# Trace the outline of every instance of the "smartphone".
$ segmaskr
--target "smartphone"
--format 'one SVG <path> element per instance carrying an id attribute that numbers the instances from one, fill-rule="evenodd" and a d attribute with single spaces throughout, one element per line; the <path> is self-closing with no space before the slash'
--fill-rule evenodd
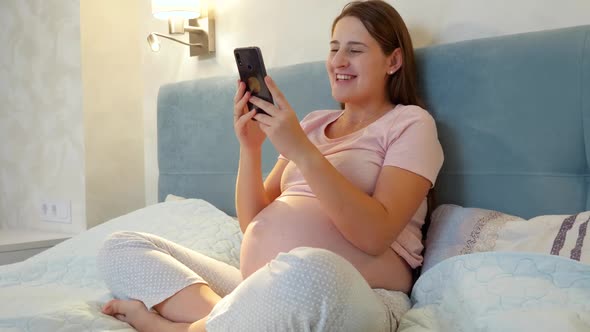
<path id="1" fill-rule="evenodd" d="M 273 103 L 272 95 L 265 82 L 264 79 L 267 74 L 261 52 L 258 47 L 243 47 L 234 49 L 234 55 L 241 81 L 245 82 L 247 91 L 250 91 L 251 94 L 268 102 Z M 256 109 L 257 112 L 268 114 L 248 101 L 248 109 L 251 110 Z"/>

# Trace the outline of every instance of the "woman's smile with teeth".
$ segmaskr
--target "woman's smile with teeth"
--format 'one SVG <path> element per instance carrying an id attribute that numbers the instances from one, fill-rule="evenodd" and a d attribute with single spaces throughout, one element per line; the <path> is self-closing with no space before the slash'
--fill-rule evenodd
<path id="1" fill-rule="evenodd" d="M 339 80 L 349 80 L 354 78 L 356 76 L 341 74 L 336 74 L 336 79 Z"/>

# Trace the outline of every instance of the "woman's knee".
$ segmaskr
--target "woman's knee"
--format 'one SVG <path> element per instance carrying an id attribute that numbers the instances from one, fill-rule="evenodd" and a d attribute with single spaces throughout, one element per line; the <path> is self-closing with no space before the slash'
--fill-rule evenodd
<path id="1" fill-rule="evenodd" d="M 282 290 L 284 298 L 291 298 L 295 305 L 296 311 L 308 313 L 303 315 L 308 322 L 313 322 L 312 326 L 321 327 L 319 331 L 380 331 L 388 325 L 388 315 L 383 305 L 359 271 L 345 258 L 328 250 L 316 248 L 302 247 L 291 250 L 288 254 L 280 255 L 269 264 L 269 269 L 272 273 L 274 263 L 287 263 L 290 267 L 284 271 L 283 276 L 278 276 L 274 282 L 277 288 Z"/>
<path id="2" fill-rule="evenodd" d="M 358 270 L 347 260 L 341 256 L 325 249 L 306 247 L 298 247 L 287 253 L 279 254 L 276 259 L 271 262 L 271 269 L 273 263 L 282 264 L 286 263 L 290 267 L 289 272 L 295 278 L 303 278 L 310 282 L 319 284 L 314 286 L 335 288 L 342 287 L 347 287 L 346 285 L 355 281 L 363 283 L 364 279 Z M 324 282 L 328 282 L 327 286 Z"/>
<path id="3" fill-rule="evenodd" d="M 128 251 L 132 248 L 143 247 L 148 240 L 143 237 L 141 233 L 128 231 L 119 231 L 111 234 L 106 237 L 98 251 L 97 256 L 97 267 L 100 273 L 104 276 L 106 270 L 115 267 L 117 261 L 121 260 L 122 256 L 126 256 Z"/>
<path id="4" fill-rule="evenodd" d="M 111 254 L 119 250 L 127 248 L 131 246 L 136 246 L 137 242 L 141 242 L 146 240 L 138 232 L 124 231 L 119 231 L 111 234 L 106 237 L 98 251 L 98 255 L 99 257 Z"/>
<path id="5" fill-rule="evenodd" d="M 369 286 L 352 264 L 340 256 L 324 249 L 302 247 L 279 255 L 267 265 L 256 272 L 242 283 L 237 289 L 225 298 L 214 309 L 208 326 L 213 331 L 222 330 L 231 323 L 248 321 L 254 324 L 243 330 L 248 331 L 257 327 L 262 331 L 281 330 L 352 331 L 366 330 L 377 331 L 386 324 L 387 314 Z M 265 318 L 260 318 L 263 311 Z"/>

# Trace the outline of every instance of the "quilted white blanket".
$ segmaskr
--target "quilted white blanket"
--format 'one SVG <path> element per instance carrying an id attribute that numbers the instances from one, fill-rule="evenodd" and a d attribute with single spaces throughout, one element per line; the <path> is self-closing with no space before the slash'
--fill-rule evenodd
<path id="1" fill-rule="evenodd" d="M 500 331 L 504 332 L 521 331 L 590 331 L 590 266 L 562 257 L 539 254 L 488 252 L 451 257 L 434 266 L 418 279 L 412 293 L 413 308 L 402 317 L 399 331 L 407 332 L 428 331 Z"/>
<path id="2" fill-rule="evenodd" d="M 156 234 L 238 267 L 241 232 L 236 221 L 205 201 L 191 199 L 161 203 L 144 208 L 112 220 L 77 236 L 23 262 L 0 267 L 0 331 L 25 331 L 29 332 L 68 331 L 133 331 L 128 325 L 100 313 L 100 307 L 111 298 L 109 291 L 98 277 L 95 264 L 95 256 L 98 248 L 105 237 L 114 231 L 123 230 L 141 231 Z"/>

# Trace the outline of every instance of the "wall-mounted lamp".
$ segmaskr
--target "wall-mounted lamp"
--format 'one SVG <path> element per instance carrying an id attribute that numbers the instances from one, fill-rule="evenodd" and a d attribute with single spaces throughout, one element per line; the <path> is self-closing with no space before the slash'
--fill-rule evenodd
<path id="1" fill-rule="evenodd" d="M 190 47 L 190 56 L 208 55 L 215 53 L 214 11 L 206 6 L 201 6 L 200 0 L 152 0 L 152 12 L 154 16 L 159 19 L 168 20 L 169 35 L 181 35 L 188 31 L 189 37 L 189 43 L 160 33 L 153 32 L 148 35 L 147 39 L 152 51 L 159 51 L 160 44 L 157 36 L 177 42 L 186 45 Z M 198 25 L 200 20 L 203 26 Z"/>

